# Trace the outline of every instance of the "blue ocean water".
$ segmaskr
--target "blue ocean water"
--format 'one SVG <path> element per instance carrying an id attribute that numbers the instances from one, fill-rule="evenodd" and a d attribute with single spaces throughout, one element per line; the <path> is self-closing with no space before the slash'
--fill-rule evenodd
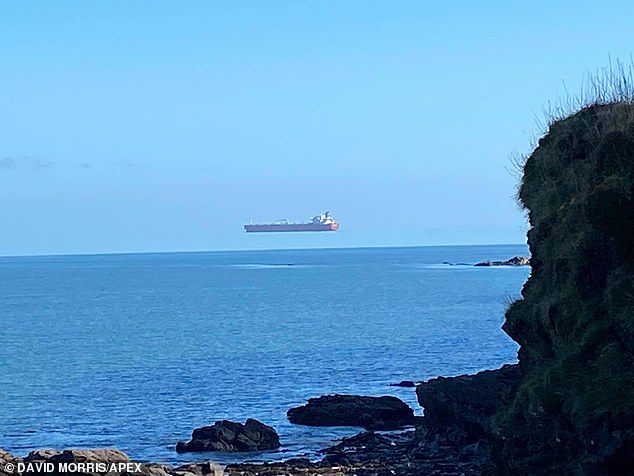
<path id="1" fill-rule="evenodd" d="M 500 330 L 506 305 L 518 296 L 530 270 L 526 268 L 480 268 L 442 263 L 470 263 L 527 254 L 525 245 L 183 253 L 0 258 L 0 362 L 3 372 L 0 394 L 0 446 L 20 456 L 35 448 L 117 447 L 136 459 L 174 463 L 212 458 L 218 461 L 269 460 L 309 454 L 359 430 L 293 426 L 286 421 L 286 410 L 324 392 L 399 396 L 421 413 L 412 388 L 389 387 L 389 383 L 473 372 L 515 361 L 517 346 Z M 178 440 L 188 440 L 192 430 L 220 419 L 242 420 L 254 417 L 278 429 L 283 445 L 280 451 L 242 455 L 176 454 L 173 448 Z"/>

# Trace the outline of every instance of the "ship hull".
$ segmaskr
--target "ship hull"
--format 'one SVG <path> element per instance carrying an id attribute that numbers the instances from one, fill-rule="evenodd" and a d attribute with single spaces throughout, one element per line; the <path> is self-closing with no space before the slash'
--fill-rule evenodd
<path id="1" fill-rule="evenodd" d="M 332 231 L 336 231 L 340 228 L 338 223 L 325 224 L 317 223 L 307 223 L 305 224 L 254 224 L 244 225 L 244 229 L 248 233 L 275 232 L 313 232 Z"/>

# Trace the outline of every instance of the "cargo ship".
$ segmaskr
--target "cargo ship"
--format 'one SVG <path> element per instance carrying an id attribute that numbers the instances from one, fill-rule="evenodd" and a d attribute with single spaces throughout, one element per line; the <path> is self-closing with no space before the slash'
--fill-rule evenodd
<path id="1" fill-rule="evenodd" d="M 319 215 L 312 217 L 310 222 L 298 223 L 289 222 L 288 220 L 279 220 L 273 223 L 265 224 L 245 224 L 244 228 L 247 233 L 262 232 L 307 232 L 330 231 L 336 231 L 340 228 L 328 211 Z"/>

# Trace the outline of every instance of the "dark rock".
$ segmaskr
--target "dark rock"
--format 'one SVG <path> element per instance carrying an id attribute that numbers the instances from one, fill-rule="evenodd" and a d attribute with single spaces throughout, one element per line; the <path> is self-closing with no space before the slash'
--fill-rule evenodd
<path id="1" fill-rule="evenodd" d="M 306 405 L 288 410 L 287 415 L 288 419 L 292 423 L 310 426 L 357 426 L 374 430 L 391 430 L 413 425 L 415 421 L 413 410 L 406 404 L 398 398 L 391 396 L 374 397 L 350 395 L 326 395 L 316 398 L 311 398 Z"/>
<path id="2" fill-rule="evenodd" d="M 349 438 L 345 438 L 338 444 L 322 451 L 326 455 L 320 464 L 335 464 L 350 467 L 368 468 L 372 466 L 390 469 L 386 474 L 399 475 L 446 475 L 450 474 L 469 475 L 480 475 L 482 467 L 488 456 L 487 448 L 474 445 L 456 444 L 440 444 L 434 440 L 428 440 L 423 445 L 414 431 L 405 431 L 400 433 L 381 434 L 374 432 L 364 432 Z"/>
<path id="3" fill-rule="evenodd" d="M 31 452 L 23 459 L 28 462 L 35 461 L 44 461 L 48 460 L 52 456 L 58 455 L 62 452 L 52 449 L 41 449 L 35 450 Z"/>
<path id="4" fill-rule="evenodd" d="M 311 463 L 310 459 L 306 458 L 299 457 L 295 458 L 292 458 L 284 461 L 285 463 L 286 464 L 295 468 L 307 468 L 311 467 L 312 463 Z"/>
<path id="5" fill-rule="evenodd" d="M 365 461 L 361 463 L 342 463 L 326 461 L 312 463 L 306 467 L 296 467 L 285 462 L 252 464 L 247 463 L 231 464 L 225 467 L 224 476 L 345 476 L 383 476 L 433 474 L 431 473 L 422 473 L 406 468 L 395 467 L 394 465 L 371 461 Z"/>
<path id="6" fill-rule="evenodd" d="M 384 435 L 371 431 L 365 431 L 351 437 L 343 438 L 341 442 L 322 451 L 322 453 L 332 457 L 338 455 L 346 455 L 348 459 L 353 460 L 358 462 L 364 460 L 371 459 L 376 461 L 393 459 L 396 455 L 403 456 L 407 450 L 407 445 L 403 444 L 404 442 L 411 443 L 414 433 L 410 431 L 397 434 Z"/>
<path id="7" fill-rule="evenodd" d="M 193 463 L 180 466 L 176 468 L 160 468 L 167 470 L 170 476 L 225 476 L 224 468 L 216 463 L 211 461 L 207 461 L 205 462 Z M 164 476 L 160 474 L 156 475 L 149 473 L 153 476 Z"/>
<path id="8" fill-rule="evenodd" d="M 389 384 L 389 386 L 398 387 L 414 387 L 416 386 L 416 382 L 408 380 L 403 380 L 397 383 L 393 383 Z"/>
<path id="9" fill-rule="evenodd" d="M 192 439 L 188 442 L 177 442 L 176 451 L 180 453 L 187 452 L 202 452 L 209 451 L 232 452 L 251 451 L 274 450 L 280 447 L 279 437 L 274 429 L 254 419 L 247 419 L 245 424 L 225 420 L 216 422 L 214 425 L 195 429 L 192 434 Z"/>
<path id="10" fill-rule="evenodd" d="M 530 258 L 522 256 L 516 256 L 507 260 L 497 261 L 485 261 L 476 263 L 474 266 L 480 267 L 501 266 L 530 266 Z"/>
<path id="11" fill-rule="evenodd" d="M 476 374 L 453 377 L 439 377 L 419 384 L 416 391 L 419 403 L 424 409 L 424 423 L 427 431 L 441 432 L 454 443 L 470 443 L 490 437 L 491 420 L 502 403 L 507 401 L 513 396 L 520 379 L 521 374 L 518 365 L 505 365 L 499 369 L 480 372 Z"/>

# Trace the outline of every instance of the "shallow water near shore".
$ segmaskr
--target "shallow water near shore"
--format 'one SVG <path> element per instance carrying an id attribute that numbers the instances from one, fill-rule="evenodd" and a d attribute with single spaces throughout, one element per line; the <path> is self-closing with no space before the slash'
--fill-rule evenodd
<path id="1" fill-rule="evenodd" d="M 308 398 L 327 393 L 345 393 L 398 396 L 420 413 L 413 388 L 389 387 L 389 383 L 474 372 L 516 361 L 517 346 L 501 331 L 506 305 L 517 297 L 531 269 L 524 267 L 477 268 L 465 265 L 485 260 L 500 260 L 528 253 L 525 245 L 142 254 L 0 258 L 0 290 L 2 389 L 0 396 L 0 446 L 20 456 L 35 448 L 110 447 L 121 449 L 137 460 L 176 463 L 210 458 L 220 462 L 270 460 L 310 455 L 341 437 L 357 433 L 357 428 L 310 428 L 288 424 L 285 410 L 304 403 Z M 277 428 L 283 445 L 280 451 L 239 455 L 177 454 L 174 449 L 177 440 L 188 440 L 193 429 L 223 419 L 243 421 L 251 416 Z"/>

